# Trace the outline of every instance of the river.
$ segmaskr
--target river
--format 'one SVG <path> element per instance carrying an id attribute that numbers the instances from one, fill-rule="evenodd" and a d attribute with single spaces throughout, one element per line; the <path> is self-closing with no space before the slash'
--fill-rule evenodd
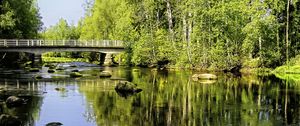
<path id="1" fill-rule="evenodd" d="M 0 100 L 4 101 L 8 96 L 15 95 L 27 100 L 27 104 L 17 108 L 9 108 L 2 104 L 2 113 L 16 116 L 20 118 L 25 126 L 43 126 L 50 122 L 60 122 L 65 126 L 101 126 L 105 125 L 136 126 L 155 126 L 164 125 L 168 126 L 203 125 L 246 125 L 251 126 L 264 125 L 300 125 L 300 83 L 281 80 L 272 75 L 268 76 L 260 76 L 248 75 L 236 76 L 231 74 L 219 73 L 215 73 L 218 77 L 216 81 L 200 81 L 194 82 L 191 76 L 196 73 L 202 73 L 185 70 L 158 71 L 154 69 L 114 67 L 110 68 L 94 67 L 70 68 L 71 69 L 78 69 L 86 77 L 76 78 L 71 78 L 67 77 L 68 70 L 49 74 L 43 73 L 44 79 L 37 80 L 31 78 L 35 73 L 26 72 L 18 70 L 13 71 L 1 69 L 0 88 Z M 137 94 L 126 96 L 117 94 L 114 89 L 119 80 L 126 80 L 137 84 L 143 91 Z M 99 78 L 96 74 L 103 70 L 113 73 L 112 78 Z"/>

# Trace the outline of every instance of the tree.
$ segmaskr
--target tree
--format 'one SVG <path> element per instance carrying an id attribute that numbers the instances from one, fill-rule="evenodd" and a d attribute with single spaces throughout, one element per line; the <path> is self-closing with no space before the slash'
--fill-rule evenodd
<path id="1" fill-rule="evenodd" d="M 35 0 L 1 0 L 0 3 L 0 39 L 32 39 L 37 38 L 39 37 L 38 33 L 41 29 L 42 24 L 41 19 L 37 5 Z M 19 62 L 27 61 L 28 60 L 28 56 L 27 56 L 23 53 L 8 53 L 6 54 L 8 55 L 4 54 L 4 60 L 1 60 L 0 64 L 5 66 L 14 67 L 15 67 L 21 64 Z M 17 58 L 12 58 L 15 57 Z M 15 60 L 18 59 L 20 60 Z"/>

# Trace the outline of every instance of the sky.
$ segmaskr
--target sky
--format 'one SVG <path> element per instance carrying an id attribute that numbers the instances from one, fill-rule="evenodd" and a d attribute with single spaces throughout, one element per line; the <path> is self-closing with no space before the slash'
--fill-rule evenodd
<path id="1" fill-rule="evenodd" d="M 68 24 L 74 24 L 76 25 L 80 18 L 84 16 L 84 8 L 83 6 L 85 2 L 85 0 L 38 0 L 38 5 L 40 9 L 40 13 L 42 17 L 42 22 L 43 20 L 44 26 L 42 27 L 47 27 L 55 25 L 59 20 L 61 18 L 63 18 L 67 20 Z"/>

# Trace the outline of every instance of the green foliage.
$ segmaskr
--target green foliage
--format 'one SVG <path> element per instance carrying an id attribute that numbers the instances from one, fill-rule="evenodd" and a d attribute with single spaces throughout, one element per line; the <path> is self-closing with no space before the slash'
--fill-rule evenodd
<path id="1" fill-rule="evenodd" d="M 73 58 L 59 57 L 44 57 L 43 55 L 43 62 L 47 63 L 60 62 L 64 63 L 65 62 L 88 62 L 88 59 L 84 58 Z"/>
<path id="2" fill-rule="evenodd" d="M 289 65 L 294 66 L 296 65 L 297 67 L 297 65 L 300 66 L 300 55 L 299 55 L 295 56 L 295 57 L 290 59 Z"/>
<path id="3" fill-rule="evenodd" d="M 79 27 L 77 27 L 73 25 L 69 25 L 65 19 L 60 19 L 58 23 L 57 24 L 46 29 L 42 34 L 43 39 L 54 40 L 75 40 L 79 39 L 81 33 L 80 29 L 81 31 L 80 21 L 78 26 Z M 44 56 L 49 57 L 57 57 L 74 58 L 78 58 L 81 54 L 81 56 L 85 54 L 82 53 L 70 52 L 56 53 L 58 52 L 47 52 L 49 53 L 45 53 Z"/>
<path id="4" fill-rule="evenodd" d="M 274 72 L 276 73 L 280 73 L 295 74 L 300 74 L 300 66 L 279 66 L 281 67 L 277 67 Z"/>
<path id="5" fill-rule="evenodd" d="M 291 53 L 287 56 L 295 56 L 299 53 L 298 49 L 300 46 L 297 41 L 300 36 L 297 30 L 299 24 L 299 1 L 294 1 L 291 5 L 291 28 L 288 30 L 291 37 L 290 48 L 285 45 L 285 37 L 282 33 L 286 31 L 285 23 L 286 1 L 274 0 L 256 1 L 242 0 L 184 0 L 180 1 L 168 0 L 163 1 L 143 0 L 138 1 L 126 0 L 95 0 L 93 4 L 89 4 L 85 17 L 79 22 L 77 28 L 68 26 L 66 22 L 62 20 L 55 26 L 46 31 L 46 37 L 56 39 L 79 39 L 83 40 L 87 39 L 106 40 L 124 40 L 126 52 L 117 57 L 128 65 L 132 64 L 146 66 L 165 62 L 175 66 L 186 67 L 195 67 L 203 69 L 222 70 L 229 70 L 236 67 L 242 66 L 248 68 L 266 67 L 271 68 L 281 65 L 286 58 L 285 53 L 286 47 L 291 49 Z M 83 53 L 82 56 L 87 57 L 92 61 L 96 58 L 93 53 Z M 8 13 L 7 20 L 10 17 Z"/>
<path id="6" fill-rule="evenodd" d="M 57 40 L 65 40 L 74 39 L 78 39 L 80 34 L 76 27 L 74 25 L 70 26 L 68 24 L 66 20 L 62 19 L 60 19 L 58 23 L 54 26 L 52 26 L 46 30 L 43 34 L 44 39 Z"/>
<path id="7" fill-rule="evenodd" d="M 1 0 L 0 3 L 0 39 L 32 39 L 37 38 L 39 37 L 38 33 L 41 29 L 42 24 L 41 19 L 41 17 L 39 13 L 39 9 L 36 4 L 36 0 Z M 0 66 L 13 67 L 17 67 L 21 64 L 28 61 L 28 55 L 25 55 L 25 53 L 0 53 L 1 57 L 5 58 L 0 61 Z M 20 60 L 15 60 L 18 59 Z"/>
<path id="8" fill-rule="evenodd" d="M 38 11 L 39 11 L 35 0 L 2 0 L 0 3 L 0 38 L 11 38 L 15 39 L 17 38 L 21 39 L 28 38 L 37 38 L 38 36 L 38 32 L 41 28 L 42 22 L 41 23 L 41 18 Z"/>
<path id="9" fill-rule="evenodd" d="M 246 68 L 259 68 L 257 67 L 261 66 L 261 62 L 260 58 L 256 58 L 254 59 L 249 59 L 244 61 L 243 63 L 243 67 Z"/>

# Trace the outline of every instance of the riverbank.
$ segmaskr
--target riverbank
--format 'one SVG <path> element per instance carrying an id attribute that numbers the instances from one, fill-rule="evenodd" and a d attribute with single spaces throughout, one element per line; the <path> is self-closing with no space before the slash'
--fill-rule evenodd
<path id="1" fill-rule="evenodd" d="M 59 63 L 74 62 L 88 62 L 90 61 L 86 58 L 73 58 L 59 57 L 42 57 L 44 63 Z"/>
<path id="2" fill-rule="evenodd" d="M 277 67 L 273 72 L 275 76 L 281 79 L 286 80 L 300 81 L 300 67 L 299 65 L 289 66 L 285 65 L 283 66 Z"/>

